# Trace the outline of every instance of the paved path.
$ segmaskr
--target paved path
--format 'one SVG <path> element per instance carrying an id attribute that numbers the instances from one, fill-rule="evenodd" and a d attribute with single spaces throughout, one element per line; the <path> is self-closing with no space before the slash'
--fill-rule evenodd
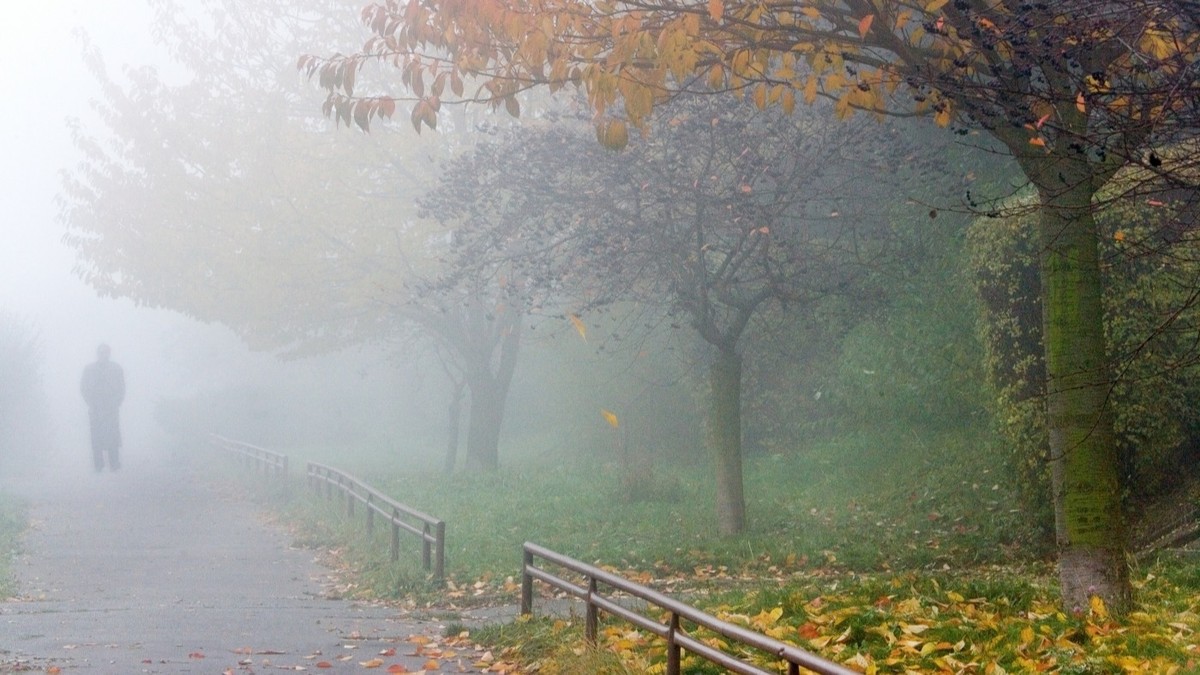
<path id="1" fill-rule="evenodd" d="M 301 669 L 320 673 L 385 672 L 396 663 L 417 672 L 430 660 L 423 641 L 440 639 L 442 625 L 406 620 L 389 608 L 324 598 L 321 581 L 329 574 L 314 561 L 312 552 L 290 548 L 285 534 L 267 524 L 253 504 L 217 494 L 186 468 L 165 462 L 130 464 L 119 472 L 88 475 L 52 488 L 49 495 L 32 497 L 32 528 L 14 565 L 19 596 L 0 604 L 0 673 L 24 670 L 100 673 L 259 673 Z M 439 672 L 473 672 L 468 656 L 442 657 Z M 383 661 L 377 670 L 363 667 L 375 658 Z"/>

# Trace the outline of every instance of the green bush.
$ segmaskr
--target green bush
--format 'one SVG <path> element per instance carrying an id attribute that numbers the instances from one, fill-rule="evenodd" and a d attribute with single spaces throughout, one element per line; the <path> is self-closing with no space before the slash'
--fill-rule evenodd
<path id="1" fill-rule="evenodd" d="M 1128 171 L 1115 180 L 1097 214 L 1105 286 L 1106 330 L 1110 349 L 1111 403 L 1127 499 L 1145 499 L 1169 489 L 1181 463 L 1193 464 L 1198 460 L 1194 449 L 1200 437 L 1200 412 L 1194 404 L 1200 397 L 1196 354 L 1200 309 L 1195 306 L 1200 277 L 1200 244 L 1178 202 L 1164 196 L 1156 199 L 1116 197 L 1135 188 L 1146 189 L 1144 178 Z M 982 305 L 980 325 L 987 377 L 994 392 L 994 414 L 1021 476 L 1025 499 L 1049 511 L 1048 450 L 1044 405 L 1045 379 L 1042 344 L 1042 310 L 1037 262 L 1040 249 L 1034 198 L 1028 196 L 1008 201 L 999 218 L 980 219 L 970 228 L 968 250 L 975 288 Z"/>

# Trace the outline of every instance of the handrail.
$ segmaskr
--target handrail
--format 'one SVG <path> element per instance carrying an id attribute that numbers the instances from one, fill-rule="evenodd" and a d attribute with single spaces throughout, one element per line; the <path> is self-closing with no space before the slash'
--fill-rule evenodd
<path id="1" fill-rule="evenodd" d="M 285 478 L 288 473 L 288 456 L 247 443 L 226 438 L 214 433 L 210 433 L 210 441 L 214 446 L 239 456 L 246 462 L 252 462 L 255 469 L 261 469 L 274 476 Z"/>
<path id="2" fill-rule="evenodd" d="M 310 487 L 321 491 L 330 499 L 335 488 L 345 496 L 347 515 L 353 517 L 356 503 L 365 504 L 368 530 L 373 530 L 376 513 L 391 523 L 390 559 L 394 562 L 398 560 L 400 532 L 405 531 L 419 538 L 422 543 L 422 564 L 425 571 L 431 571 L 436 582 L 441 583 L 445 576 L 445 522 L 394 500 L 356 478 L 331 467 L 315 462 L 307 462 L 307 480 Z"/>
<path id="3" fill-rule="evenodd" d="M 521 615 L 530 615 L 533 609 L 532 583 L 535 578 L 586 603 L 585 633 L 588 641 L 595 644 L 598 632 L 598 613 L 602 609 L 667 640 L 667 675 L 681 675 L 681 650 L 685 649 L 727 670 L 748 675 L 772 675 L 720 649 L 711 646 L 688 634 L 681 626 L 682 619 L 742 644 L 772 655 L 788 663 L 788 675 L 799 675 L 801 667 L 822 675 L 854 675 L 857 671 L 827 660 L 794 646 L 717 618 L 698 609 L 619 576 L 527 541 L 523 546 Z M 600 583 L 670 612 L 670 620 L 667 625 L 618 603 L 611 597 L 601 594 L 599 588 Z M 587 587 L 579 586 L 534 565 L 535 556 L 581 575 L 587 580 Z"/>

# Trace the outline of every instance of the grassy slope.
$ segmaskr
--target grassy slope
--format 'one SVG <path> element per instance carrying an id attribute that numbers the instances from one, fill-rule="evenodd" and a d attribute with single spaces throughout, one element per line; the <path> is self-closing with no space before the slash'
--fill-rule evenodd
<path id="1" fill-rule="evenodd" d="M 19 543 L 19 538 L 27 523 L 27 517 L 24 505 L 15 499 L 0 493 L 0 597 L 7 597 L 14 592 L 14 581 L 12 577 L 11 566 L 12 559 L 18 549 Z"/>
<path id="2" fill-rule="evenodd" d="M 701 463 L 669 470 L 661 465 L 638 475 L 668 500 L 625 501 L 619 465 L 564 460 L 557 466 L 514 465 L 492 476 L 379 475 L 374 458 L 320 457 L 374 483 L 394 497 L 447 520 L 449 591 L 430 589 L 412 554 L 396 565 L 386 563 L 382 541 L 368 545 L 360 525 L 310 499 L 292 500 L 306 538 L 341 548 L 362 595 L 416 599 L 431 603 L 515 602 L 521 543 L 528 539 L 686 597 L 709 611 L 861 668 L 881 672 L 1027 672 L 1038 669 L 1064 673 L 1170 672 L 1196 667 L 1200 598 L 1195 569 L 1173 565 L 1137 570 L 1143 607 L 1122 624 L 1093 607 L 1065 613 L 1057 608 L 1052 567 L 1038 561 L 1023 542 L 1030 534 L 1029 522 L 1005 479 L 998 452 L 981 445 L 982 432 L 958 431 L 934 437 L 898 432 L 881 435 L 851 435 L 817 443 L 799 458 L 755 457 L 746 468 L 751 531 L 744 537 L 722 538 L 711 532 L 711 489 Z M 601 653 L 580 650 L 581 627 L 574 621 L 536 620 L 477 630 L 471 638 L 495 647 L 502 658 L 560 673 L 652 673 L 663 664 L 662 642 L 616 622 L 603 631 Z M 693 661 L 688 672 L 715 672 Z"/>
<path id="3" fill-rule="evenodd" d="M 797 569 L 832 566 L 860 570 L 939 568 L 1000 561 L 1021 553 L 1013 548 L 1022 516 L 993 453 L 974 447 L 974 437 L 948 433 L 933 441 L 895 433 L 882 437 L 861 437 L 822 442 L 800 458 L 765 456 L 748 461 L 746 480 L 750 531 L 745 537 L 723 538 L 713 532 L 711 485 L 702 462 L 638 470 L 641 499 L 625 499 L 620 464 L 564 460 L 556 466 L 515 465 L 493 475 L 432 476 L 399 474 L 367 476 L 353 456 L 322 458 L 359 475 L 401 501 L 446 520 L 448 576 L 459 582 L 510 576 L 519 570 L 521 542 L 530 540 L 586 561 L 663 575 L 691 573 L 699 567 L 725 568 L 727 575 L 751 574 L 781 564 Z M 371 581 L 377 594 L 390 595 L 411 590 L 412 574 L 381 564 L 378 552 L 358 559 L 363 568 L 381 573 Z M 330 512 L 309 521 L 314 533 L 341 529 L 340 515 Z"/>

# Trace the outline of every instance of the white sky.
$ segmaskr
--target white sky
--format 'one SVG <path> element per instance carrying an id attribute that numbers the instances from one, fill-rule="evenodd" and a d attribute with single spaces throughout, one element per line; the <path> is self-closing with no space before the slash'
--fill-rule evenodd
<path id="1" fill-rule="evenodd" d="M 145 452 L 153 426 L 149 421 L 155 398 L 181 393 L 206 383 L 187 380 L 195 377 L 197 356 L 192 340 L 202 334 L 204 343 L 237 346 L 225 332 L 196 324 L 170 312 L 138 310 L 127 300 L 101 299 L 72 273 L 73 253 L 62 244 L 55 202 L 60 171 L 78 161 L 65 121 L 71 117 L 87 119 L 97 88 L 83 63 L 77 31 L 82 30 L 101 51 L 110 74 L 119 74 L 125 64 L 141 65 L 154 62 L 158 53 L 149 32 L 150 11 L 143 0 L 32 0 L 7 4 L 0 25 L 0 90 L 6 98 L 0 113 L 0 310 L 15 313 L 36 327 L 46 359 L 44 375 L 61 453 L 86 452 L 86 411 L 77 391 L 80 369 L 93 358 L 96 345 L 103 341 L 112 344 L 113 358 L 125 367 L 130 391 L 125 417 L 127 452 Z"/>

